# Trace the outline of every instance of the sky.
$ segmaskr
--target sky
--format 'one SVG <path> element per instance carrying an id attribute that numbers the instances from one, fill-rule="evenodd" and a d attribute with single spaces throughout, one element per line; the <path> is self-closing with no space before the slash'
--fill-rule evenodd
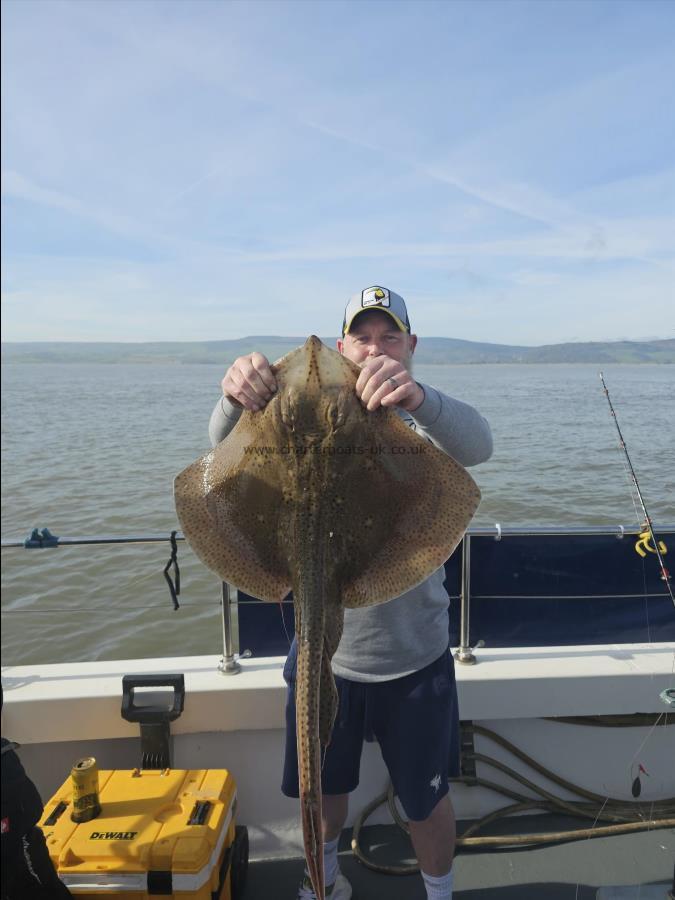
<path id="1" fill-rule="evenodd" d="M 199 341 L 258 335 L 337 335 L 348 296 L 376 283 L 404 295 L 416 334 L 525 345 L 577 341 L 675 337 L 675 3 L 670 0 L 402 2 L 318 2 L 183 0 L 6 0 L 2 4 L 2 335 L 4 341 Z"/>

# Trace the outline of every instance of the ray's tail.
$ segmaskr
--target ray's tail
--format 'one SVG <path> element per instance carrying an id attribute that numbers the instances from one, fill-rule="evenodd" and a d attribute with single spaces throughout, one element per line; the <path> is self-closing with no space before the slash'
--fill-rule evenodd
<path id="1" fill-rule="evenodd" d="M 317 900 L 324 900 L 325 894 L 324 879 L 321 788 L 321 752 L 319 734 L 320 708 L 320 677 L 323 649 L 323 621 L 302 629 L 298 636 L 298 646 L 296 692 L 296 724 L 300 799 L 304 845 L 307 868 Z M 304 616 L 303 626 L 309 617 Z"/>

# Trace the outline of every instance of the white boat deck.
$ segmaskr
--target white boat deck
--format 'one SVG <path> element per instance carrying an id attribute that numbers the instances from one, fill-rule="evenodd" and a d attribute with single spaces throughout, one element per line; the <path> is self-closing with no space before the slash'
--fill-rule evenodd
<path id="1" fill-rule="evenodd" d="M 236 820 L 249 828 L 253 860 L 246 898 L 294 898 L 301 866 L 298 803 L 282 796 L 279 787 L 284 737 L 285 684 L 282 676 L 283 658 L 241 659 L 241 673 L 227 676 L 218 670 L 218 656 L 4 667 L 2 673 L 4 691 L 3 734 L 21 744 L 20 756 L 45 800 L 53 794 L 79 756 L 94 755 L 102 768 L 132 768 L 140 763 L 139 727 L 120 718 L 123 674 L 185 673 L 186 696 L 184 714 L 171 725 L 175 768 L 228 768 L 236 778 L 240 803 Z M 647 768 L 641 801 L 675 797 L 675 729 L 667 727 L 594 728 L 550 721 L 551 717 L 627 715 L 638 713 L 672 714 L 659 694 L 675 685 L 675 647 L 674 643 L 538 648 L 476 649 L 476 665 L 456 665 L 461 718 L 494 730 L 563 778 L 604 796 L 632 800 L 631 785 L 636 760 Z M 611 838 L 599 838 L 516 853 L 460 854 L 456 863 L 456 895 L 461 900 L 558 900 L 595 900 L 599 887 L 640 885 L 634 894 L 616 893 L 616 898 L 666 898 L 675 856 L 675 831 L 662 830 Z M 345 871 L 355 883 L 354 899 L 422 900 L 424 893 L 419 878 L 388 876 L 368 871 L 351 856 L 347 831 L 342 858 Z M 351 799 L 349 825 L 364 806 L 386 787 L 387 777 L 376 745 L 364 747 L 360 784 Z M 451 794 L 460 820 L 475 819 L 509 802 L 485 789 L 454 783 Z M 387 808 L 380 808 L 364 831 L 381 853 L 389 844 L 405 856 Z M 475 735 L 475 749 L 501 761 L 530 778 L 531 770 L 483 737 Z M 564 798 L 567 792 L 538 775 L 537 781 Z M 527 831 L 548 827 L 527 816 Z"/>

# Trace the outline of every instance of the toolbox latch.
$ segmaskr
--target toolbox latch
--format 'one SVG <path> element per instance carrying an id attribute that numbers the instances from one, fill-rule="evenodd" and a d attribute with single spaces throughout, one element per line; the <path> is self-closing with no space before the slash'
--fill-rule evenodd
<path id="1" fill-rule="evenodd" d="M 55 825 L 58 820 L 63 813 L 68 807 L 68 802 L 60 801 L 49 816 L 43 823 L 43 827 Z"/>
<path id="2" fill-rule="evenodd" d="M 188 825 L 203 825 L 205 822 L 212 806 L 211 801 L 197 801 L 194 806 L 187 822 Z"/>
<path id="3" fill-rule="evenodd" d="M 172 871 L 150 870 L 147 877 L 147 895 L 169 896 L 173 897 L 173 892 Z"/>

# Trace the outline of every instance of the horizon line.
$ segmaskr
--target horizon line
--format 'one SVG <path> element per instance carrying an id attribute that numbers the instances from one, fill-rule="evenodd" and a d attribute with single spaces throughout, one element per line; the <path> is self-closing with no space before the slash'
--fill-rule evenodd
<path id="1" fill-rule="evenodd" d="M 20 340 L 4 340 L 0 342 L 1 347 L 11 346 L 59 344 L 74 345 L 117 345 L 128 346 L 172 344 L 197 344 L 230 343 L 255 339 L 262 340 L 306 341 L 304 335 L 283 335 L 275 334 L 261 335 L 251 334 L 240 337 L 231 338 L 183 340 L 177 339 L 151 340 L 76 340 L 54 339 L 36 340 L 32 339 Z M 497 347 L 525 347 L 529 348 L 571 345 L 577 346 L 585 344 L 653 343 L 675 340 L 675 335 L 666 337 L 651 337 L 595 339 L 571 339 L 533 344 L 503 343 L 486 340 L 479 340 L 439 335 L 417 335 L 419 340 L 443 340 L 458 341 L 464 343 L 485 344 Z M 327 337 L 326 340 L 339 340 L 339 335 Z"/>

